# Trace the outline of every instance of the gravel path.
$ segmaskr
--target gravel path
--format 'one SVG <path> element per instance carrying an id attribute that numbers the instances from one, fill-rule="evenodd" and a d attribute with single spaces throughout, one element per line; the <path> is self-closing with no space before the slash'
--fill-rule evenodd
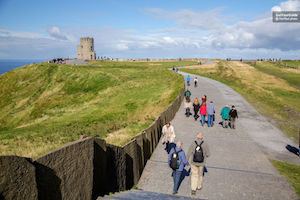
<path id="1" fill-rule="evenodd" d="M 196 198 L 207 199 L 243 199 L 247 200 L 252 199 L 297 199 L 296 195 L 284 177 L 280 176 L 269 160 L 274 158 L 283 159 L 295 163 L 300 163 L 299 157 L 287 151 L 285 147 L 288 144 L 296 146 L 293 142 L 284 136 L 281 131 L 275 127 L 262 116 L 236 92 L 227 86 L 219 82 L 198 76 L 199 82 L 199 87 L 195 88 L 191 86 L 192 98 L 196 96 L 200 98 L 206 93 L 208 100 L 213 100 L 216 106 L 216 124 L 213 128 L 201 127 L 199 121 L 195 122 L 193 118 L 186 118 L 184 115 L 184 109 L 182 105 L 172 122 L 175 128 L 177 139 L 183 141 L 184 145 L 184 150 L 187 152 L 195 137 L 196 133 L 200 131 L 204 133 L 204 137 L 210 148 L 211 156 L 207 161 L 207 165 L 208 173 L 205 174 L 203 188 L 202 190 L 197 192 Z M 139 189 L 160 193 L 171 194 L 173 183 L 171 175 L 171 170 L 167 164 L 167 154 L 160 143 L 155 150 L 150 160 L 148 161 L 138 185 Z M 217 123 L 221 120 L 219 115 L 220 109 L 226 104 L 235 105 L 239 113 L 239 118 L 236 124 L 236 130 L 224 129 Z M 181 185 L 177 195 L 190 197 L 190 177 L 186 176 Z"/>

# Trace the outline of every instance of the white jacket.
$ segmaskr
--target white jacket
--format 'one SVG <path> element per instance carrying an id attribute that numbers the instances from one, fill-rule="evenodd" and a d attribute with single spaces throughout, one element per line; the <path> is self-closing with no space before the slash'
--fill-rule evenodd
<path id="1" fill-rule="evenodd" d="M 168 142 L 173 143 L 175 140 L 176 134 L 175 136 L 174 128 L 171 124 L 168 129 L 167 125 L 164 125 L 162 129 L 162 135 L 163 137 L 162 142 Z"/>
<path id="2" fill-rule="evenodd" d="M 191 101 L 190 102 L 186 102 L 185 100 L 184 105 L 185 110 L 187 108 L 188 108 L 192 109 L 193 105 Z"/>

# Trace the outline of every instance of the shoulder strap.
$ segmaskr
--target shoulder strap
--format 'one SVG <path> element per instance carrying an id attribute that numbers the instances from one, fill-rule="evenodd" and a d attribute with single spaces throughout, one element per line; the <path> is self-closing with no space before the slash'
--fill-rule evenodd
<path id="1" fill-rule="evenodd" d="M 198 147 L 199 145 L 195 139 L 195 143 Z"/>

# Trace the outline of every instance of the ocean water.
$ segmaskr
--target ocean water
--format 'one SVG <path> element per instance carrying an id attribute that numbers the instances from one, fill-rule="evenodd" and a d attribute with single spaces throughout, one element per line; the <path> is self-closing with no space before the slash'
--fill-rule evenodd
<path id="1" fill-rule="evenodd" d="M 0 59 L 0 74 L 2 74 L 9 71 L 13 70 L 14 68 L 22 66 L 28 64 L 41 62 L 44 60 L 23 60 L 17 59 L 13 60 L 15 59 L 6 60 L 6 59 L 4 60 Z"/>

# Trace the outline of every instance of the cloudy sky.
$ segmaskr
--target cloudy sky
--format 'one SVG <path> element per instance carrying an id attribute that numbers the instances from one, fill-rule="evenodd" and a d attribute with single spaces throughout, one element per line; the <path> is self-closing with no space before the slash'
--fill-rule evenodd
<path id="1" fill-rule="evenodd" d="M 95 38 L 95 49 L 98 56 L 106 56 L 124 58 L 135 58 L 146 57 L 155 58 L 164 57 L 173 58 L 182 57 L 239 58 L 278 57 L 290 59 L 300 59 L 300 23 L 272 23 L 272 11 L 300 11 L 300 0 L 289 0 L 285 1 L 273 0 L 179 0 L 65 0 L 0 0 L 0 59 L 47 59 L 55 57 L 76 57 L 76 46 L 81 36 L 91 36 Z"/>

